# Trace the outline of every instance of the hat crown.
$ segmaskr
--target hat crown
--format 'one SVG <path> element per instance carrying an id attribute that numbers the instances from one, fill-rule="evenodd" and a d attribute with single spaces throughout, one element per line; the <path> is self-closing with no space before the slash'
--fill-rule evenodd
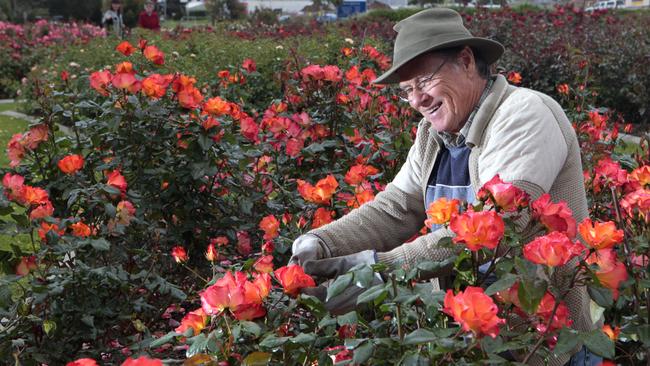
<path id="1" fill-rule="evenodd" d="M 452 9 L 444 8 L 433 8 L 421 11 L 397 23 L 393 28 L 398 33 L 394 45 L 393 62 L 392 67 L 377 79 L 374 83 L 395 83 L 400 81 L 396 71 L 401 67 L 418 56 L 427 52 L 462 46 L 469 46 L 489 64 L 493 63 L 500 57 L 504 50 L 503 46 L 499 43 L 488 39 L 473 36 L 464 25 L 461 15 Z"/>

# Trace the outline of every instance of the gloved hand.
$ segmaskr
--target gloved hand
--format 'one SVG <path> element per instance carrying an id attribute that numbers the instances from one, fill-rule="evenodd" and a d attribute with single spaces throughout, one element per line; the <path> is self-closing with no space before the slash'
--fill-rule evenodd
<path id="1" fill-rule="evenodd" d="M 303 262 L 302 265 L 305 272 L 310 275 L 325 278 L 335 278 L 349 271 L 353 267 L 360 264 L 365 264 L 369 265 L 377 263 L 376 252 L 373 250 L 366 250 L 364 251 L 344 256 L 321 259 L 310 259 Z"/>
<path id="2" fill-rule="evenodd" d="M 329 280 L 316 287 L 304 288 L 300 291 L 303 293 L 318 298 L 324 305 L 327 310 L 334 315 L 342 315 L 356 309 L 357 297 L 368 289 L 359 287 L 354 284 L 350 284 L 343 292 L 326 302 L 327 290 L 328 288 L 335 280 Z M 379 284 L 384 283 L 379 274 L 375 274 L 373 281 L 368 288 Z"/>
<path id="3" fill-rule="evenodd" d="M 326 257 L 326 253 L 323 245 L 317 236 L 310 234 L 305 234 L 298 237 L 292 244 L 292 256 L 289 260 L 289 264 L 298 264 L 303 266 L 306 261 L 311 260 L 318 260 Z"/>

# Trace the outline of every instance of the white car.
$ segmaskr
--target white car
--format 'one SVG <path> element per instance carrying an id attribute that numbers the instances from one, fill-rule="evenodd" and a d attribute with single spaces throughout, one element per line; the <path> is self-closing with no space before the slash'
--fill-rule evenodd
<path id="1" fill-rule="evenodd" d="M 585 8 L 585 11 L 589 11 L 600 10 L 608 9 L 623 8 L 624 6 L 624 0 L 607 0 L 603 1 L 599 1 L 595 4 L 592 6 Z"/>

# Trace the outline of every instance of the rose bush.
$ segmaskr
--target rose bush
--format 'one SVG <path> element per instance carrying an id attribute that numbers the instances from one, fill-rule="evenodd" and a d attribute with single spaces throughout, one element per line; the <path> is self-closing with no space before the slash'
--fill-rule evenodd
<path id="1" fill-rule="evenodd" d="M 6 147 L 13 166 L 3 176 L 4 193 L 0 204 L 4 229 L 32 234 L 32 247 L 6 250 L 2 281 L 0 351 L 26 364 L 63 363 L 86 356 L 111 364 L 145 352 L 159 358 L 188 358 L 195 362 L 299 364 L 312 363 L 445 363 L 488 359 L 499 364 L 511 351 L 528 360 L 532 357 L 549 358 L 572 349 L 580 339 L 596 354 L 628 363 L 647 357 L 648 335 L 647 297 L 649 174 L 647 141 L 631 154 L 618 149 L 616 116 L 593 109 L 593 96 L 588 90 L 568 86 L 563 98 L 582 142 L 592 218 L 576 224 L 567 206 L 543 196 L 533 202 L 520 190 L 495 176 L 479 191 L 480 204 L 470 208 L 455 202 L 435 202 L 429 210 L 428 224 L 447 224 L 458 236 L 445 243 L 459 253 L 443 263 L 424 262 L 416 267 L 389 272 L 381 265 L 357 267 L 330 284 L 326 297 L 334 298 L 351 285 L 365 289 L 358 299 L 358 311 L 336 316 L 328 313 L 320 299 L 300 292 L 317 283 L 297 266 L 285 267 L 292 239 L 314 227 L 320 226 L 367 202 L 393 178 L 411 146 L 416 116 L 387 89 L 369 83 L 388 65 L 385 56 L 369 45 L 339 49 L 340 66 L 306 62 L 299 56 L 270 62 L 283 94 L 260 99 L 255 86 L 267 84 L 256 61 L 242 58 L 235 66 L 218 70 L 209 81 L 196 78 L 168 65 L 169 56 L 156 42 L 143 40 L 137 44 L 112 45 L 112 64 L 72 78 L 62 74 L 54 83 L 33 84 L 42 115 L 26 133 L 14 136 Z M 593 301 L 593 321 L 604 321 L 610 327 L 583 334 L 571 330 L 566 288 L 557 285 L 567 281 L 573 286 L 586 286 Z M 449 266 L 454 267 L 454 288 L 445 293 L 432 291 L 429 283 L 417 281 L 425 273 Z M 516 233 L 514 221 L 526 212 L 548 235 L 526 242 Z M 489 260 L 487 274 L 477 270 L 481 258 Z M 372 284 L 377 272 L 387 280 L 383 284 Z M 522 319 L 525 327 L 512 327 L 511 318 Z M 488 275 L 495 274 L 496 281 L 486 287 Z"/>

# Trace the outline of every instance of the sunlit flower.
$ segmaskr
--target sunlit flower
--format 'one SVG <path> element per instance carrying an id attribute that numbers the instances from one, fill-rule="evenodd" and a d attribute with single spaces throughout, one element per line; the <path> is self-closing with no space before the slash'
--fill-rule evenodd
<path id="1" fill-rule="evenodd" d="M 272 215 L 267 215 L 260 221 L 259 228 L 265 232 L 263 239 L 265 240 L 269 240 L 273 239 L 279 235 L 278 231 L 280 226 L 280 222 Z"/>
<path id="2" fill-rule="evenodd" d="M 612 292 L 614 299 L 618 299 L 620 283 L 628 279 L 627 270 L 624 263 L 618 261 L 616 253 L 610 248 L 599 250 L 591 254 L 585 261 L 589 264 L 597 264 L 598 268 L 595 272 L 595 274 L 602 286 L 609 288 Z"/>
<path id="3" fill-rule="evenodd" d="M 84 164 L 84 158 L 80 155 L 74 154 L 72 155 L 68 155 L 61 159 L 57 164 L 60 170 L 64 173 L 70 175 L 74 174 L 82 168 Z"/>
<path id="4" fill-rule="evenodd" d="M 210 243 L 207 248 L 206 251 L 205 256 L 208 261 L 213 262 L 219 257 L 218 252 L 216 249 L 214 244 Z"/>
<path id="5" fill-rule="evenodd" d="M 620 327 L 618 325 L 614 328 L 612 328 L 610 324 L 607 324 L 603 325 L 602 330 L 612 341 L 616 341 L 618 338 L 621 331 Z"/>
<path id="6" fill-rule="evenodd" d="M 94 359 L 86 358 L 81 358 L 83 359 L 78 359 L 74 361 L 70 362 L 67 363 L 66 366 L 99 366 L 95 360 Z"/>
<path id="7" fill-rule="evenodd" d="M 485 335 L 495 338 L 499 332 L 499 325 L 504 324 L 505 320 L 497 316 L 498 308 L 490 296 L 485 294 L 483 288 L 469 286 L 464 290 L 455 295 L 453 294 L 452 290 L 448 290 L 445 297 L 444 302 L 443 312 L 453 317 L 456 322 L 460 323 L 463 330 L 467 331 L 471 331 L 479 337 Z"/>
<path id="8" fill-rule="evenodd" d="M 274 273 L 275 277 L 282 286 L 284 290 L 284 292 L 292 296 L 297 296 L 302 288 L 311 287 L 316 286 L 314 279 L 305 273 L 302 267 L 294 264 L 294 265 L 285 266 L 277 269 Z"/>
<path id="9" fill-rule="evenodd" d="M 137 50 L 136 48 L 127 41 L 123 41 L 115 48 L 116 50 L 126 56 L 130 56 L 131 54 Z"/>
<path id="10" fill-rule="evenodd" d="M 110 71 L 106 70 L 102 71 L 93 72 L 90 76 L 90 86 L 103 96 L 108 96 L 109 92 L 107 88 L 108 84 L 111 82 L 112 78 Z"/>
<path id="11" fill-rule="evenodd" d="M 70 229 L 71 228 L 73 232 L 71 233 L 75 236 L 80 237 L 87 237 L 91 235 L 92 231 L 90 227 L 81 221 L 78 222 L 70 225 Z"/>
<path id="12" fill-rule="evenodd" d="M 561 266 L 565 264 L 585 250 L 584 246 L 577 242 L 572 242 L 565 233 L 557 232 L 553 232 L 544 236 L 537 237 L 532 241 L 524 246 L 523 251 L 524 257 L 530 261 L 537 264 L 541 264 L 553 267 L 557 266 Z"/>
<path id="13" fill-rule="evenodd" d="M 266 255 L 261 257 L 254 263 L 253 267 L 256 271 L 264 273 L 269 273 L 273 271 L 273 256 L 271 255 Z"/>
<path id="14" fill-rule="evenodd" d="M 146 46 L 144 49 L 143 53 L 145 57 L 146 58 L 153 63 L 159 65 L 163 65 L 164 63 L 164 54 L 155 46 L 150 45 L 152 46 Z"/>
<path id="15" fill-rule="evenodd" d="M 569 85 L 565 83 L 564 84 L 560 84 L 557 86 L 557 90 L 559 94 L 566 95 L 570 94 L 569 93 Z"/>
<path id="16" fill-rule="evenodd" d="M 510 71 L 507 75 L 507 79 L 513 84 L 517 85 L 521 83 L 522 79 L 520 73 L 514 71 Z"/>
<path id="17" fill-rule="evenodd" d="M 107 184 L 114 187 L 118 189 L 122 192 L 126 192 L 127 188 L 127 184 L 126 180 L 119 170 L 115 170 L 111 172 L 110 172 L 107 177 Z"/>
<path id="18" fill-rule="evenodd" d="M 486 201 L 507 212 L 511 212 L 527 206 L 529 201 L 529 197 L 527 193 L 510 183 L 503 182 L 497 174 L 480 188 L 476 198 Z"/>
<path id="19" fill-rule="evenodd" d="M 587 218 L 578 225 L 578 231 L 583 239 L 587 244 L 589 246 L 597 250 L 609 248 L 623 241 L 624 235 L 623 230 L 617 229 L 616 224 L 612 221 L 604 222 L 592 222 L 590 218 Z"/>
<path id="20" fill-rule="evenodd" d="M 477 212 L 471 211 L 467 211 L 462 214 L 452 216 L 449 227 L 456 235 L 452 240 L 456 243 L 461 243 L 466 245 L 469 250 L 476 251 L 483 247 L 490 249 L 495 249 L 499 243 L 504 234 L 505 226 L 503 219 L 495 211 L 481 211 Z"/>
<path id="21" fill-rule="evenodd" d="M 565 232 L 569 238 L 574 238 L 576 234 L 576 222 L 572 215 L 572 211 L 565 202 L 553 203 L 552 204 L 550 194 L 545 193 L 532 203 L 533 217 L 539 219 L 544 226 L 550 231 L 554 231 Z"/>
<path id="22" fill-rule="evenodd" d="M 179 326 L 175 330 L 176 333 L 184 334 L 189 328 L 193 329 L 193 335 L 198 335 L 205 326 L 208 320 L 208 315 L 204 312 L 203 308 L 199 308 L 185 315 L 181 321 Z"/>
<path id="23" fill-rule="evenodd" d="M 242 68 L 246 70 L 249 73 L 255 72 L 256 70 L 256 65 L 255 61 L 249 58 L 246 58 L 242 63 Z"/>
<path id="24" fill-rule="evenodd" d="M 454 199 L 450 200 L 445 197 L 442 197 L 437 200 L 431 203 L 428 208 L 426 212 L 427 214 L 427 218 L 424 223 L 429 229 L 434 225 L 443 225 L 448 223 L 451 219 L 453 214 L 457 214 L 459 211 L 460 200 Z"/>
<path id="25" fill-rule="evenodd" d="M 335 212 L 322 207 L 319 207 L 314 213 L 312 220 L 312 224 L 311 228 L 314 229 L 325 225 L 333 221 L 333 219 Z"/>
<path id="26" fill-rule="evenodd" d="M 553 310 L 555 307 L 556 298 L 548 292 L 542 297 L 535 313 L 540 319 L 536 326 L 536 330 L 541 333 L 545 332 L 550 321 L 549 331 L 554 331 L 565 327 L 569 327 L 574 323 L 569 317 L 569 310 L 564 301 L 561 301 L 553 314 Z M 551 315 L 554 316 L 551 322 Z"/>
<path id="27" fill-rule="evenodd" d="M 373 166 L 361 164 L 358 164 L 351 167 L 346 174 L 344 179 L 346 183 L 350 185 L 355 186 L 360 184 L 369 176 L 375 175 L 379 173 L 379 170 Z"/>
<path id="28" fill-rule="evenodd" d="M 319 204 L 329 204 L 332 196 L 338 187 L 338 183 L 333 175 L 328 175 L 326 178 L 319 180 L 315 186 L 312 186 L 311 184 L 299 179 L 297 180 L 298 190 L 301 195 L 305 200 Z"/>

